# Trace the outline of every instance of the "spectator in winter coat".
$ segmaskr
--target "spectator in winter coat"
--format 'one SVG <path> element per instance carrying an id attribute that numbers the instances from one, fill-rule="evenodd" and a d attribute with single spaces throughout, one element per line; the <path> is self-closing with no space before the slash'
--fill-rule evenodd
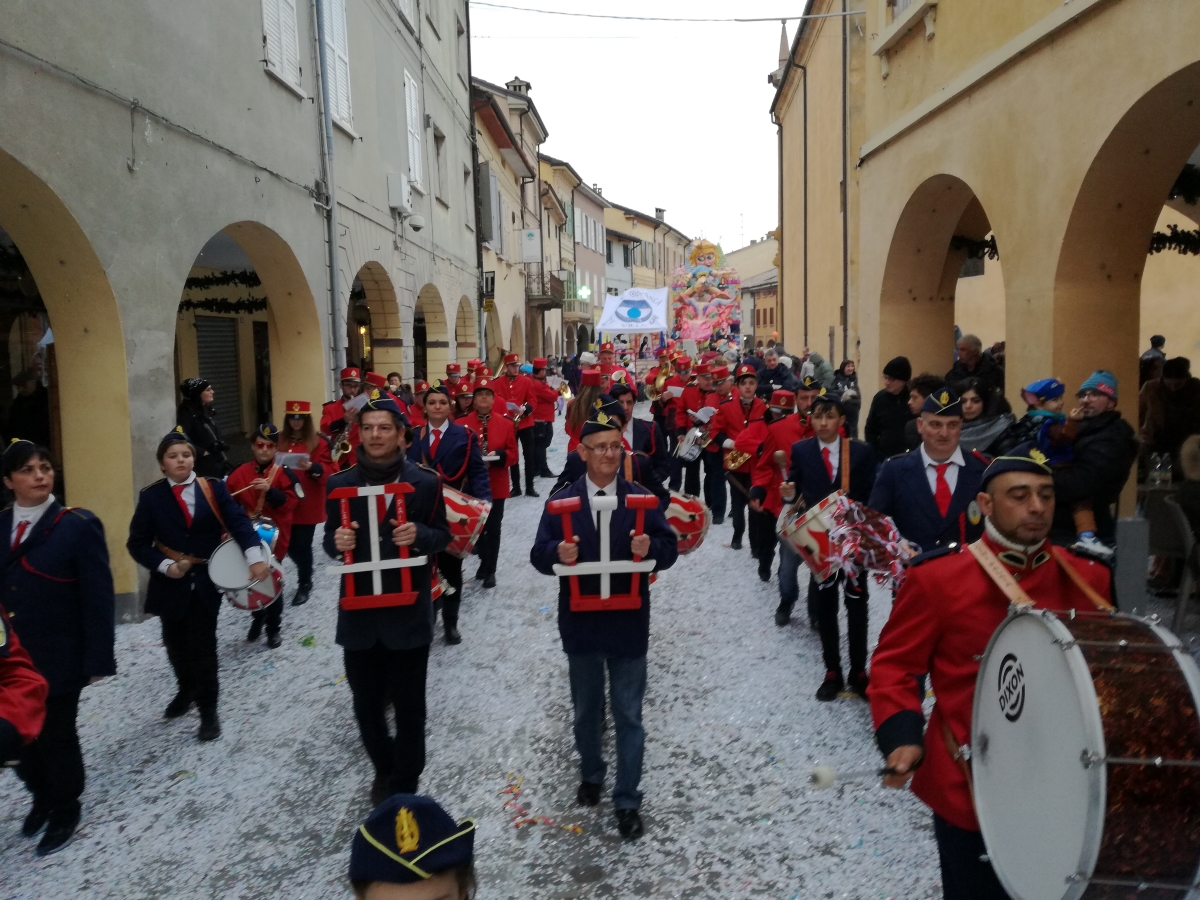
<path id="1" fill-rule="evenodd" d="M 759 373 L 759 384 L 756 394 L 768 402 L 774 390 L 784 390 L 795 391 L 800 382 L 791 371 L 790 360 L 782 356 L 782 348 L 777 345 L 766 350 L 763 357 L 764 367 Z"/>
<path id="2" fill-rule="evenodd" d="M 862 403 L 862 395 L 859 386 L 856 371 L 856 363 L 852 360 L 844 360 L 833 377 L 831 384 L 827 386 L 830 393 L 840 397 L 846 418 L 845 427 L 847 435 L 853 439 L 858 436 L 858 422 L 860 415 Z"/>
<path id="3" fill-rule="evenodd" d="M 1139 394 L 1139 419 L 1144 447 L 1148 453 L 1169 453 L 1176 456 L 1182 443 L 1189 435 L 1200 433 L 1200 380 L 1190 375 L 1190 361 L 1182 356 L 1165 361 L 1161 378 L 1146 382 Z"/>
<path id="4" fill-rule="evenodd" d="M 963 423 L 959 444 L 967 451 L 977 451 L 989 455 L 994 455 L 993 447 L 1014 422 L 1014 417 L 997 409 L 999 397 L 987 391 L 982 382 L 974 377 L 961 382 L 960 396 L 963 406 Z"/>
<path id="5" fill-rule="evenodd" d="M 813 369 L 812 374 L 823 387 L 830 388 L 835 377 L 835 373 L 830 363 L 823 358 L 818 352 L 810 352 L 808 355 L 807 363 L 812 365 Z"/>
<path id="6" fill-rule="evenodd" d="M 1083 418 L 1075 439 L 1073 464 L 1054 470 L 1056 509 L 1051 535 L 1054 542 L 1069 546 L 1077 540 L 1072 508 L 1079 502 L 1091 501 L 1096 519 L 1096 537 L 1110 546 L 1115 541 L 1115 522 L 1111 509 L 1121 493 L 1137 453 L 1137 441 L 1133 430 L 1116 409 L 1118 396 L 1116 375 L 1099 369 L 1084 381 L 1077 395 Z"/>
<path id="7" fill-rule="evenodd" d="M 211 382 L 201 378 L 188 378 L 181 383 L 180 389 L 183 399 L 177 411 L 177 425 L 182 427 L 186 436 L 195 449 L 195 470 L 197 477 L 208 477 L 223 478 L 232 470 L 224 452 L 230 447 L 222 438 L 219 428 L 215 420 L 212 406 L 215 396 Z"/>
<path id="8" fill-rule="evenodd" d="M 909 407 L 909 396 L 905 389 L 911 376 L 911 364 L 906 357 L 901 356 L 888 361 L 883 370 L 883 388 L 874 395 L 864 427 L 864 438 L 872 447 L 877 461 L 882 462 L 890 457 L 907 451 L 908 447 L 905 441 L 905 424 L 915 417 Z"/>
<path id="9" fill-rule="evenodd" d="M 959 359 L 947 374 L 945 380 L 948 387 L 961 394 L 960 384 L 968 378 L 978 378 L 986 389 L 1003 397 L 1005 376 L 1004 369 L 989 356 L 982 355 L 982 341 L 974 334 L 966 334 L 956 344 Z"/>

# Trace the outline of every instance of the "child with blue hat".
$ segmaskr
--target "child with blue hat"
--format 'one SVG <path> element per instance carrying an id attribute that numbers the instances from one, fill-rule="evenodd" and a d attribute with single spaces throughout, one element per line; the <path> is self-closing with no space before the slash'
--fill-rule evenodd
<path id="1" fill-rule="evenodd" d="M 395 794 L 376 807 L 354 835 L 349 868 L 349 877 L 357 900 L 465 900 L 472 895 L 477 883 L 474 868 L 473 845 L 476 825 L 472 818 L 458 823 L 432 798 L 413 794 Z"/>

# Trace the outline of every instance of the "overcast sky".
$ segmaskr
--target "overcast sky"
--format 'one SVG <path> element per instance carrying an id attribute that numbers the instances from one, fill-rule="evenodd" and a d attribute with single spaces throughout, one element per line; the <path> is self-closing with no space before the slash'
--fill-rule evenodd
<path id="1" fill-rule="evenodd" d="M 727 252 L 761 237 L 777 225 L 777 137 L 768 112 L 774 93 L 766 78 L 777 65 L 781 23 L 694 23 L 622 21 L 539 14 L 487 7 L 471 2 L 472 60 L 475 76 L 500 85 L 518 76 L 532 83 L 531 96 L 550 134 L 542 151 L 570 162 L 587 184 L 598 184 L 608 199 L 653 215 L 656 206 L 666 208 L 666 221 L 689 236 L 718 240 Z M 725 0 L 613 0 L 600 4 L 583 0 L 495 0 L 511 6 L 618 15 L 712 17 L 798 15 L 804 0 Z M 788 23 L 789 39 L 799 22 Z"/>

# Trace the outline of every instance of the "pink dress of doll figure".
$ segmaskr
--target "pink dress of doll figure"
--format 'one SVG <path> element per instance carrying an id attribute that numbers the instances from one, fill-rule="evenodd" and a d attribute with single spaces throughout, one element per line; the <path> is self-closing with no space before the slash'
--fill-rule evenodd
<path id="1" fill-rule="evenodd" d="M 740 282 L 734 269 L 727 267 L 720 247 L 706 240 L 696 240 L 688 249 L 687 266 L 676 269 L 672 286 L 672 304 L 676 327 L 681 339 L 708 340 L 715 330 L 729 331 L 738 302 Z"/>

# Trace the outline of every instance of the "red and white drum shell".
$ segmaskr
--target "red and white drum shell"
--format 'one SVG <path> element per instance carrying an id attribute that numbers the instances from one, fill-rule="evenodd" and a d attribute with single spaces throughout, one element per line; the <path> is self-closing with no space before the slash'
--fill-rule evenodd
<path id="1" fill-rule="evenodd" d="M 268 582 L 253 581 L 248 587 L 237 590 L 227 590 L 222 593 L 230 604 L 236 608 L 252 612 L 268 607 L 282 596 L 284 585 L 284 570 L 280 562 L 272 557 L 268 560 L 271 568 L 271 576 Z"/>
<path id="2" fill-rule="evenodd" d="M 492 506 L 490 501 L 477 499 L 448 486 L 443 486 L 443 494 L 446 516 L 452 538 L 445 551 L 460 559 L 468 558 L 485 525 Z"/>
<path id="3" fill-rule="evenodd" d="M 839 498 L 846 495 L 839 491 L 831 494 L 812 507 L 799 514 L 785 510 L 777 523 L 777 531 L 781 539 L 787 542 L 806 564 L 819 582 L 825 581 L 835 573 L 835 568 L 830 559 L 830 547 L 829 532 L 835 524 L 833 510 Z"/>
<path id="4" fill-rule="evenodd" d="M 711 522 L 711 511 L 701 499 L 688 494 L 671 491 L 669 504 L 665 512 L 667 520 L 677 537 L 679 555 L 688 554 L 697 549 L 703 542 Z"/>
<path id="5" fill-rule="evenodd" d="M 988 853 L 1001 883 L 1014 900 L 1126 900 L 1183 900 L 1200 881 L 1200 669 L 1176 636 L 1152 619 L 1110 612 L 1066 613 L 1027 608 L 1012 613 L 995 631 L 981 661 L 974 694 L 970 756 L 977 813 Z"/>

